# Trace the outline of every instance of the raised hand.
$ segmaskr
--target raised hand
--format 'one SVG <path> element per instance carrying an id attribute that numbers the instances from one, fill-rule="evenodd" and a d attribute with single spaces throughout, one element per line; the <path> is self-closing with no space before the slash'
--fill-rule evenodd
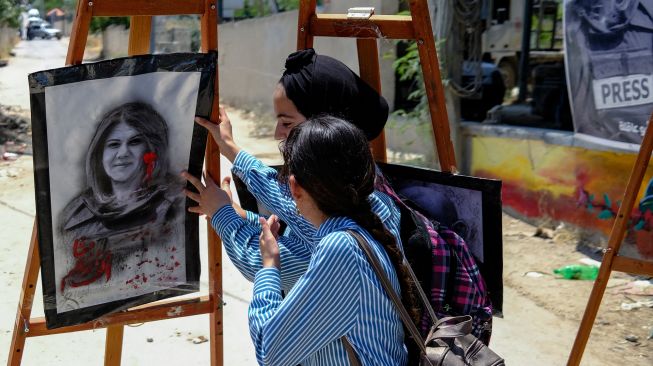
<path id="1" fill-rule="evenodd" d="M 231 197 L 222 189 L 220 189 L 210 176 L 206 173 L 204 173 L 205 185 L 197 178 L 185 171 L 180 174 L 184 178 L 196 188 L 197 192 L 193 192 L 184 188 L 186 196 L 199 204 L 198 206 L 189 207 L 187 211 L 205 215 L 209 219 L 221 208 L 226 205 L 231 205 Z"/>
<path id="2" fill-rule="evenodd" d="M 226 113 L 224 107 L 220 107 L 220 114 L 219 121 L 215 123 L 201 117 L 195 117 L 195 122 L 207 129 L 220 149 L 220 151 L 229 161 L 233 162 L 240 149 L 233 140 L 233 129 L 229 118 Z"/>
<path id="3" fill-rule="evenodd" d="M 276 268 L 280 269 L 279 248 L 277 242 L 279 226 L 278 218 L 274 215 L 271 215 L 267 221 L 264 217 L 259 218 L 262 229 L 259 239 L 259 244 L 263 266 L 263 267 L 268 268 L 276 267 Z"/>
<path id="4" fill-rule="evenodd" d="M 237 214 L 244 219 L 247 219 L 246 211 L 238 204 L 234 202 L 233 201 L 233 196 L 230 185 L 231 181 L 231 177 L 227 176 L 222 180 L 221 185 L 221 189 L 226 192 L 229 198 L 232 202 L 232 205 Z"/>

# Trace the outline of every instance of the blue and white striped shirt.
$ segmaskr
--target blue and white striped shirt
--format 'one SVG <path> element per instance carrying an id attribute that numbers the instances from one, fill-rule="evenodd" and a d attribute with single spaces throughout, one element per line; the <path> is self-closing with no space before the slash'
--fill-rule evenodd
<path id="1" fill-rule="evenodd" d="M 300 363 L 305 366 L 312 365 L 350 365 L 340 338 L 346 336 L 354 348 L 362 365 L 405 365 L 407 360 L 402 323 L 393 304 L 386 294 L 376 274 L 355 239 L 344 230 L 355 230 L 367 239 L 380 262 L 394 289 L 400 294 L 400 286 L 393 266 L 383 247 L 351 219 L 344 217 L 326 219 L 315 236 L 319 241 L 315 246 L 307 272 L 301 277 L 285 299 L 282 298 L 280 272 L 275 268 L 264 268 L 258 271 L 254 284 L 254 295 L 249 310 L 250 333 L 255 345 L 257 359 L 260 365 L 294 366 Z"/>
<path id="2" fill-rule="evenodd" d="M 281 277 L 282 289 L 288 292 L 306 270 L 314 247 L 316 229 L 304 218 L 297 214 L 295 204 L 286 188 L 282 187 L 277 178 L 277 172 L 246 152 L 241 150 L 234 161 L 232 171 L 243 180 L 252 194 L 272 212 L 288 224 L 287 234 L 278 238 L 281 262 Z M 258 216 L 248 213 L 249 220 L 242 219 L 230 206 L 224 206 L 212 216 L 212 225 L 221 238 L 226 252 L 236 267 L 248 280 L 253 281 L 257 272 L 262 266 L 259 248 L 260 225 L 257 220 Z M 371 208 L 397 240 L 401 249 L 399 237 L 400 213 L 389 196 L 375 191 L 370 197 Z"/>
<path id="3" fill-rule="evenodd" d="M 289 292 L 298 279 L 307 271 L 312 254 L 316 246 L 316 229 L 296 212 L 295 205 L 285 188 L 281 187 L 278 181 L 276 170 L 265 165 L 257 159 L 244 151 L 240 151 L 235 160 L 232 171 L 244 181 L 251 193 L 269 209 L 288 224 L 287 235 L 279 237 L 278 241 L 280 252 L 281 267 L 280 276 L 281 287 L 285 292 Z M 250 281 L 254 281 L 255 276 L 262 267 L 259 245 L 260 224 L 254 219 L 258 216 L 249 214 L 250 219 L 246 220 L 240 217 L 231 206 L 224 206 L 212 216 L 212 225 L 222 240 L 223 245 L 228 255 L 238 270 Z M 401 249 L 399 237 L 400 213 L 389 196 L 375 191 L 369 198 L 373 210 L 397 240 Z M 324 352 L 333 356 L 333 364 L 348 364 L 344 348 L 338 341 L 328 345 Z"/>

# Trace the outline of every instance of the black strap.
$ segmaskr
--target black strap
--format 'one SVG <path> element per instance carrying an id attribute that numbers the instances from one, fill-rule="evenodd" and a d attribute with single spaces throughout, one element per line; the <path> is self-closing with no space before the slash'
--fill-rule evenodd
<path id="1" fill-rule="evenodd" d="M 348 357 L 351 366 L 361 366 L 361 364 L 352 345 L 351 344 L 348 340 L 346 336 L 342 336 L 341 340 L 348 355 Z"/>
<path id="2" fill-rule="evenodd" d="M 394 290 L 389 280 L 385 274 L 378 260 L 366 240 L 359 234 L 351 230 L 346 231 L 355 238 L 360 247 L 367 257 L 368 261 L 377 275 L 388 296 L 395 305 L 396 308 L 404 325 L 424 355 L 426 352 L 424 341 L 406 309 L 397 294 Z M 419 283 L 417 282 L 417 286 L 419 289 Z"/>

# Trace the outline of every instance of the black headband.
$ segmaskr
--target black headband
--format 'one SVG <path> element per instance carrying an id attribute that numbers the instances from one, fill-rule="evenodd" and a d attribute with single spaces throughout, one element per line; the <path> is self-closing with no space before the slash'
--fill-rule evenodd
<path id="1" fill-rule="evenodd" d="M 369 140 L 376 138 L 382 131 L 388 118 L 388 105 L 386 100 L 343 63 L 329 56 L 317 55 L 312 48 L 295 52 L 288 56 L 285 65 L 286 69 L 280 81 L 284 88 L 287 96 L 306 118 L 321 114 L 329 114 L 345 119 L 361 129 Z"/>

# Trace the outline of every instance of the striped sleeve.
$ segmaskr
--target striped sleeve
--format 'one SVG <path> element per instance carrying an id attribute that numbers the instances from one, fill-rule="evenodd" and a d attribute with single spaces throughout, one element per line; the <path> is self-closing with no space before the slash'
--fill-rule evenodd
<path id="1" fill-rule="evenodd" d="M 255 226 L 238 215 L 231 205 L 225 205 L 212 216 L 211 223 L 216 232 L 220 237 L 228 256 L 242 275 L 250 281 L 254 281 L 256 273 L 262 268 L 262 263 L 259 245 L 260 226 Z M 289 236 L 280 236 L 278 240 L 282 270 L 280 274 L 281 287 L 288 292 L 309 266 L 310 254 L 304 245 L 296 242 L 300 239 L 291 232 Z"/>
<path id="2" fill-rule="evenodd" d="M 249 211 L 246 210 L 246 220 L 252 225 L 260 227 L 259 219 L 260 215 L 253 212 Z"/>
<path id="3" fill-rule="evenodd" d="M 233 163 L 232 172 L 242 179 L 253 196 L 288 225 L 304 242 L 313 242 L 316 231 L 315 227 L 304 218 L 297 213 L 296 206 L 290 195 L 286 186 L 281 184 L 278 180 L 276 170 L 265 165 L 259 160 L 242 149 L 237 155 Z"/>
<path id="4" fill-rule="evenodd" d="M 399 210 L 392 200 L 392 198 L 386 194 L 379 191 L 375 191 L 370 196 L 370 201 L 373 212 L 378 216 L 386 227 L 396 239 L 399 248 L 403 251 L 403 246 L 400 235 L 400 228 L 401 218 Z"/>
<path id="5" fill-rule="evenodd" d="M 264 269 L 257 274 L 252 302 L 249 309 L 250 334 L 255 346 L 257 359 L 260 365 L 295 366 L 317 351 L 348 333 L 353 328 L 360 313 L 362 290 L 362 270 L 353 252 L 354 242 L 343 232 L 333 232 L 321 241 L 305 275 L 301 277 L 285 299 L 280 301 L 278 276 L 274 270 Z"/>

